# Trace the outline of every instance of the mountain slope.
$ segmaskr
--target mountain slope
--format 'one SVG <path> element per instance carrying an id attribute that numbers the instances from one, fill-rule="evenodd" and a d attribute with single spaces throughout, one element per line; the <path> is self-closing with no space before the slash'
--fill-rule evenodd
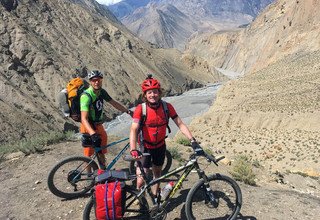
<path id="1" fill-rule="evenodd" d="M 62 130 L 66 124 L 66 120 L 62 118 L 57 108 L 56 97 L 59 91 L 64 87 L 76 68 L 83 66 L 89 69 L 98 69 L 104 72 L 105 76 L 104 85 L 112 97 L 126 105 L 134 103 L 140 94 L 140 83 L 149 71 L 162 82 L 166 94 L 176 94 L 194 86 L 198 86 L 200 82 L 214 81 L 214 77 L 206 76 L 202 73 L 204 67 L 189 67 L 179 59 L 181 55 L 176 51 L 164 51 L 155 49 L 141 41 L 133 35 L 122 25 L 104 8 L 93 0 L 70 1 L 66 0 L 51 1 L 47 0 L 42 1 L 24 0 L 18 2 L 16 9 L 10 11 L 0 5 L 1 28 L 0 39 L 0 73 L 0 84 L 1 90 L 0 101 L 2 110 L 0 120 L 1 135 L 0 142 L 28 136 L 29 137 L 42 131 L 48 131 L 57 129 Z M 107 114 L 109 118 L 114 117 L 116 112 L 109 107 Z M 197 76 L 198 83 L 191 79 Z"/>
<path id="2" fill-rule="evenodd" d="M 191 34 L 197 30 L 197 25 L 188 17 L 172 5 L 168 5 L 158 6 L 154 4 L 150 4 L 143 8 L 137 9 L 133 14 L 122 19 L 123 24 L 127 27 L 133 32 L 137 34 L 141 39 L 145 39 L 152 43 L 159 45 L 160 47 L 169 48 L 176 48 L 180 49 L 180 50 L 184 48 L 184 42 L 188 39 Z"/>
<path id="3" fill-rule="evenodd" d="M 135 33 L 142 39 L 146 40 L 164 47 L 174 47 L 183 50 L 186 42 L 192 34 L 200 32 L 215 32 L 219 30 L 234 29 L 241 25 L 250 23 L 253 19 L 265 6 L 269 4 L 273 0 L 252 0 L 248 1 L 216 0 L 212 1 L 206 0 L 192 0 L 188 1 L 174 0 L 164 0 L 152 1 L 148 4 L 137 5 L 134 2 L 125 0 L 110 7 L 110 8 L 127 27 Z M 120 11 L 123 5 L 132 5 L 132 11 L 126 11 L 126 16 Z M 121 17 L 119 14 L 123 14 Z"/>
<path id="4" fill-rule="evenodd" d="M 249 27 L 236 33 L 225 32 L 211 35 L 207 35 L 192 39 L 189 44 L 187 53 L 200 57 L 208 61 L 210 65 L 238 72 L 251 72 L 259 70 L 278 60 L 283 58 L 288 55 L 320 50 L 320 34 L 319 30 L 320 22 L 320 16 L 316 9 L 319 7 L 319 2 L 311 0 L 305 1 L 278 1 L 274 4 L 270 5 L 267 10 L 262 13 Z M 208 50 L 215 51 L 215 56 L 211 53 L 203 54 L 203 48 L 211 48 Z M 214 62 L 212 59 L 214 56 Z"/>
<path id="5" fill-rule="evenodd" d="M 227 83 L 219 92 L 213 107 L 202 117 L 193 122 L 195 132 L 204 145 L 215 146 L 220 149 L 231 158 L 241 154 L 247 155 L 271 173 L 280 172 L 298 172 L 313 176 L 320 176 L 319 161 L 320 154 L 318 141 L 320 136 L 319 97 L 320 73 L 319 22 L 320 24 L 319 14 L 316 9 L 320 7 L 319 1 L 314 0 L 289 2 L 280 0 L 259 16 L 254 23 L 240 34 L 234 33 L 228 34 L 229 38 L 223 38 L 226 33 L 207 38 L 202 48 L 209 48 L 208 44 L 212 44 L 216 53 L 223 50 L 225 58 L 217 59 L 216 62 L 237 71 L 248 71 L 243 77 Z M 200 43 L 192 49 L 206 55 L 201 51 Z M 228 45 L 229 39 L 233 42 L 232 46 Z M 302 13 L 306 11 L 310 13 Z"/>

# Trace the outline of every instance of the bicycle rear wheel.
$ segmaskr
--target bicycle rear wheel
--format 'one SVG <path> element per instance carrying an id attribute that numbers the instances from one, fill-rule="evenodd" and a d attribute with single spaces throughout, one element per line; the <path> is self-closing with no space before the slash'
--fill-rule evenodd
<path id="1" fill-rule="evenodd" d="M 94 184 L 94 174 L 93 176 L 94 171 L 98 169 L 98 166 L 95 161 L 88 157 L 78 156 L 70 157 L 63 160 L 54 166 L 49 173 L 47 181 L 48 187 L 51 192 L 55 195 L 62 198 L 68 199 L 77 197 L 82 196 L 88 192 L 92 188 Z M 90 172 L 85 168 L 90 164 Z"/>
<path id="2" fill-rule="evenodd" d="M 234 180 L 229 177 L 219 174 L 208 176 L 208 182 L 210 189 L 209 191 L 205 186 L 204 180 L 202 179 L 193 186 L 189 192 L 187 196 L 185 208 L 186 214 L 188 220 L 199 219 L 228 219 L 232 220 L 236 218 L 240 210 L 242 203 L 242 196 L 240 188 Z"/>
<path id="3" fill-rule="evenodd" d="M 125 190 L 125 207 L 123 219 L 137 219 L 148 220 L 149 218 L 149 207 L 146 199 L 143 195 L 138 198 L 137 196 L 139 192 L 135 189 L 129 186 L 125 186 L 123 190 Z M 95 210 L 95 204 L 94 197 L 91 197 L 86 206 L 83 213 L 83 220 L 89 220 L 96 219 Z"/>
<path id="4" fill-rule="evenodd" d="M 165 159 L 162 170 L 162 175 L 168 173 L 169 169 L 170 170 L 172 163 L 172 156 L 169 150 L 166 150 L 165 157 Z M 136 161 L 131 161 L 130 163 L 129 170 L 130 174 L 135 174 L 136 172 Z"/>

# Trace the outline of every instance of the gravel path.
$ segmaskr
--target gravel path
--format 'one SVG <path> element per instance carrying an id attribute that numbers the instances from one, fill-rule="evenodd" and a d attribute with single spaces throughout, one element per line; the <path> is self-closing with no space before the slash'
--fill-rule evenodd
<path id="1" fill-rule="evenodd" d="M 0 220 L 15 219 L 81 219 L 83 210 L 88 198 L 83 198 L 66 201 L 56 197 L 48 190 L 46 181 L 48 173 L 53 166 L 63 158 L 72 155 L 82 155 L 82 150 L 79 145 L 80 141 L 74 141 L 48 146 L 43 154 L 35 154 L 27 156 L 20 155 L 0 164 L 0 187 L 1 191 L 0 196 Z M 319 197 L 314 196 L 309 193 L 300 193 L 292 186 L 274 183 L 272 184 L 265 183 L 258 187 L 253 187 L 240 184 L 243 195 L 243 205 L 241 211 L 241 216 L 237 219 L 257 219 L 261 220 L 277 219 L 281 220 L 286 219 L 318 219 L 320 208 L 320 201 Z M 183 206 L 185 198 L 190 187 L 197 179 L 196 175 L 190 175 L 187 182 L 184 183 L 182 190 L 178 193 L 172 203 L 167 219 L 185 219 Z M 209 166 L 206 170 L 209 174 L 218 171 L 227 174 L 227 167 L 221 165 L 217 171 L 215 166 Z M 109 158 L 117 152 L 122 146 L 120 145 L 110 149 Z M 118 168 L 126 168 L 128 165 L 120 159 L 116 166 Z M 302 178 L 298 181 L 308 186 L 307 179 Z M 177 166 L 176 160 L 173 166 Z M 173 144 L 168 143 L 169 147 Z"/>

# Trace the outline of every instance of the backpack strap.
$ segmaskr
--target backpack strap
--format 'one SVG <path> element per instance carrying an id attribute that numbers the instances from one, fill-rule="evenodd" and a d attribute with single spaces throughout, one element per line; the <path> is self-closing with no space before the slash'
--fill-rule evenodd
<path id="1" fill-rule="evenodd" d="M 84 90 L 81 94 L 81 95 L 84 94 L 88 96 L 86 97 L 88 97 L 90 101 L 90 105 L 92 105 L 92 98 L 90 94 L 86 91 Z"/>
<path id="2" fill-rule="evenodd" d="M 142 132 L 142 128 L 145 123 L 146 119 L 146 107 L 147 107 L 145 102 L 144 102 L 140 105 L 142 105 L 142 113 L 141 118 L 139 122 L 139 127 L 138 134 L 140 141 L 140 151 L 143 152 L 144 152 L 144 148 L 143 144 L 144 140 Z"/>
<path id="3" fill-rule="evenodd" d="M 84 90 L 81 94 L 81 95 L 84 94 L 89 98 L 89 106 L 91 106 L 93 104 L 91 95 L 86 91 Z M 90 116 L 89 111 L 88 113 L 88 120 L 93 129 L 96 130 L 96 127 L 94 123 L 93 122 L 93 121 Z"/>
<path id="4" fill-rule="evenodd" d="M 142 113 L 140 123 L 141 125 L 145 125 L 144 124 L 146 120 L 146 114 L 147 108 L 146 110 L 147 107 L 145 102 L 143 103 L 142 104 Z"/>
<path id="5" fill-rule="evenodd" d="M 167 104 L 167 102 L 166 102 L 162 100 L 161 100 L 164 111 L 166 117 L 167 123 L 168 133 L 171 133 L 171 130 L 169 126 L 169 112 Z"/>

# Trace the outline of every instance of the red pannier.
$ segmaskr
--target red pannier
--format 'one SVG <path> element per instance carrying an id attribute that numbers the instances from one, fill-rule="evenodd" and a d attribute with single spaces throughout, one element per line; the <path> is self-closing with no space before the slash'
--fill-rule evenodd
<path id="1" fill-rule="evenodd" d="M 95 200 L 96 218 L 99 220 L 109 220 L 121 219 L 123 216 L 125 197 L 124 193 L 123 186 L 120 181 L 117 180 L 112 182 L 107 182 L 103 184 L 97 184 L 95 187 Z"/>

